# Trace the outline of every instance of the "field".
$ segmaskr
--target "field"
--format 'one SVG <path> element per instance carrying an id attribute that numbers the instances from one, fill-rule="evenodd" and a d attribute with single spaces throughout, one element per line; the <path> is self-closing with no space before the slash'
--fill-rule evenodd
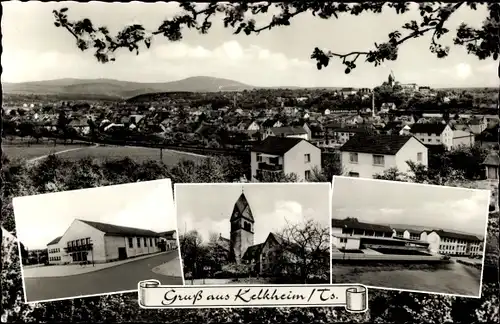
<path id="1" fill-rule="evenodd" d="M 25 145 L 2 145 L 2 149 L 3 153 L 7 155 L 11 159 L 24 159 L 29 160 L 43 156 L 48 155 L 67 150 L 76 149 L 82 149 L 87 147 L 79 144 L 70 144 L 66 145 L 58 144 L 56 146 L 48 144 L 34 144 L 29 146 Z"/>
<path id="2" fill-rule="evenodd" d="M 160 161 L 160 150 L 151 148 L 114 146 L 83 146 L 79 144 L 73 145 L 44 145 L 16 146 L 7 145 L 2 147 L 5 154 L 10 158 L 20 158 L 28 160 L 54 153 L 61 158 L 71 160 L 77 160 L 88 157 L 102 161 L 121 159 L 128 157 L 137 162 L 142 162 L 148 160 Z M 188 160 L 198 161 L 204 157 L 186 153 L 168 150 L 163 150 L 162 155 L 162 159 L 165 164 L 169 166 L 173 166 L 183 159 Z"/>

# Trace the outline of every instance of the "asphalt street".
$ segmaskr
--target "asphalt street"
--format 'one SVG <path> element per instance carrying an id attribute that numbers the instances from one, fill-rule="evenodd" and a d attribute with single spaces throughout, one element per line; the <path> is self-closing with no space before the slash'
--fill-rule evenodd
<path id="1" fill-rule="evenodd" d="M 158 255 L 143 259 L 88 273 L 70 276 L 58 277 L 34 278 L 25 278 L 25 284 L 27 299 L 28 302 L 40 301 L 44 300 L 102 294 L 131 290 L 137 290 L 138 282 L 142 280 L 155 279 L 166 285 L 182 285 L 182 277 L 176 277 L 166 276 L 159 274 L 153 273 L 152 269 L 173 259 L 178 257 L 178 250 L 167 253 Z"/>

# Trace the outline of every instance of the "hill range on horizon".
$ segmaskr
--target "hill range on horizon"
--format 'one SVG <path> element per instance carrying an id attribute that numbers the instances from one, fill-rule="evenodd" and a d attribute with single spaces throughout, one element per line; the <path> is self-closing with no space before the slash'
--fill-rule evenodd
<path id="1" fill-rule="evenodd" d="M 314 87 L 308 88 L 296 86 L 290 86 L 270 87 L 249 85 L 238 81 L 228 79 L 205 76 L 195 76 L 179 80 L 166 82 L 153 82 L 149 83 L 141 82 L 123 81 L 112 79 L 86 79 L 68 78 L 49 80 L 22 82 L 17 83 L 7 82 L 2 82 L 3 93 L 7 95 L 30 96 L 54 96 L 75 99 L 107 99 L 122 100 L 131 98 L 142 95 L 173 92 L 207 92 L 230 91 L 238 91 L 260 89 L 288 89 L 292 90 L 303 89 L 332 89 L 330 90 L 342 89 L 342 87 Z"/>
<path id="2" fill-rule="evenodd" d="M 49 80 L 22 82 L 17 83 L 7 82 L 2 83 L 3 92 L 8 95 L 44 95 L 48 96 L 53 95 L 79 97 L 83 98 L 90 95 L 95 98 L 120 99 L 127 99 L 141 95 L 168 92 L 207 92 L 230 91 L 238 91 L 258 89 L 302 89 L 298 86 L 266 87 L 249 85 L 241 82 L 228 79 L 205 76 L 196 76 L 179 80 L 166 82 L 153 82 L 149 83 L 141 82 L 122 81 L 113 79 L 83 79 L 69 78 Z"/>

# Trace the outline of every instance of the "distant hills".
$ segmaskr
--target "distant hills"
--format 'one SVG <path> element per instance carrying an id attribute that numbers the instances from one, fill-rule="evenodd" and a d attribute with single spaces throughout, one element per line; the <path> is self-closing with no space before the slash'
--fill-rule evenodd
<path id="1" fill-rule="evenodd" d="M 145 94 L 167 92 L 206 92 L 229 91 L 236 91 L 249 90 L 259 88 L 236 81 L 227 79 L 204 76 L 195 76 L 176 81 L 157 83 L 146 83 L 122 81 L 110 79 L 62 79 L 17 83 L 3 83 L 3 93 L 10 95 L 29 95 L 50 96 L 71 97 L 74 99 L 96 98 L 115 99 L 125 99 Z"/>
<path id="2" fill-rule="evenodd" d="M 169 92 L 207 92 L 230 91 L 238 91 L 258 89 L 304 89 L 303 87 L 293 86 L 267 87 L 259 87 L 228 79 L 205 76 L 197 76 L 169 82 L 147 83 L 123 81 L 111 79 L 78 79 L 70 78 L 51 80 L 16 83 L 10 83 L 6 82 L 2 84 L 4 94 L 15 96 L 39 96 L 56 97 L 62 100 L 69 100 L 112 99 L 116 100 L 123 99 L 128 99 L 139 96 L 148 94 L 159 94 Z M 341 88 L 324 87 L 330 89 L 339 89 Z"/>

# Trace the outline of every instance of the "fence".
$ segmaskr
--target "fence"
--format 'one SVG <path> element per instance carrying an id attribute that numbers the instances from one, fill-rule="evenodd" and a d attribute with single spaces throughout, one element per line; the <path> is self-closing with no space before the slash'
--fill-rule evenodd
<path id="1" fill-rule="evenodd" d="M 332 260 L 337 261 L 355 260 L 364 261 L 373 261 L 408 262 L 427 262 L 446 261 L 441 259 L 441 256 L 433 256 L 411 255 L 376 255 L 358 254 L 340 253 L 332 254 Z"/>

